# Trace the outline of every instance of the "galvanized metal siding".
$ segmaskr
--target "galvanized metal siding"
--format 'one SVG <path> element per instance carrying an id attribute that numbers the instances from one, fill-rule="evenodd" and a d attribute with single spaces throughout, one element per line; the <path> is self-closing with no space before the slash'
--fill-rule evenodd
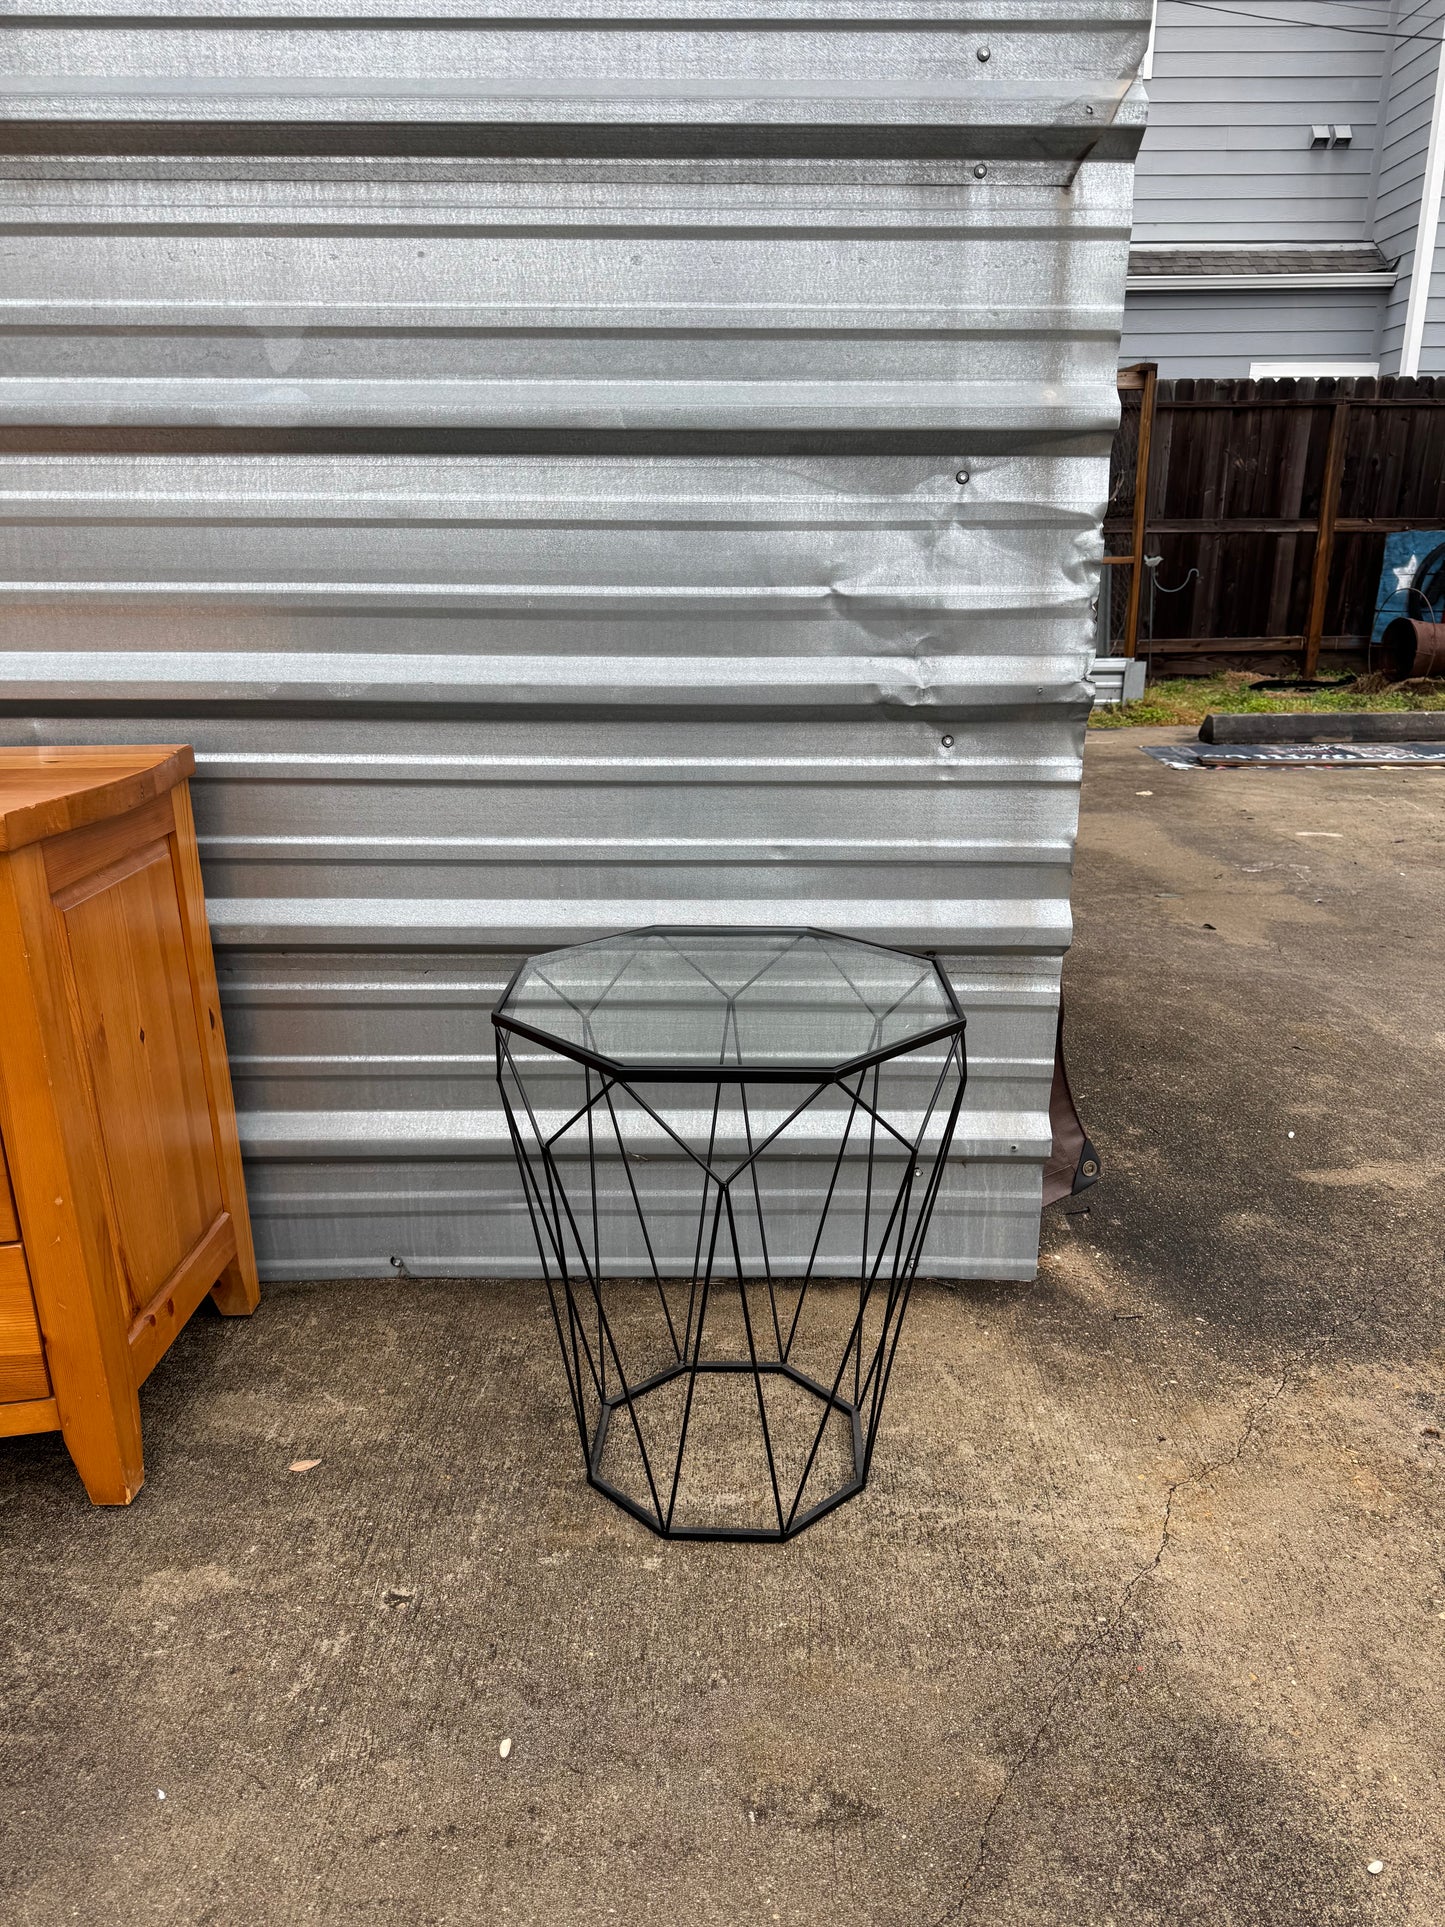
<path id="1" fill-rule="evenodd" d="M 191 740 L 198 750 L 197 813 L 261 1257 L 272 1277 L 536 1268 L 491 1076 L 489 1002 L 524 951 L 648 920 L 813 922 L 944 951 L 971 1017 L 969 1112 L 927 1264 L 944 1275 L 1027 1276 L 1032 1269 L 1077 788 L 1127 231 L 1143 12 L 1017 0 L 978 33 L 920 5 L 871 9 L 872 39 L 821 10 L 740 29 L 517 27 L 504 45 L 493 29 L 312 25 L 305 62 L 277 32 L 62 18 L 28 42 L 35 80 L 11 117 L 80 116 L 117 151 L 60 158 L 50 133 L 3 180 L 5 329 L 0 418 L 13 425 L 0 473 L 5 616 L 0 725 L 7 740 Z M 343 115 L 356 127 L 432 112 L 443 55 L 467 100 L 450 124 L 520 146 L 518 99 L 552 101 L 548 155 L 182 153 L 207 117 Z M 826 152 L 658 157 L 656 131 L 700 114 L 712 129 L 821 125 Z M 896 155 L 900 129 L 968 125 L 966 159 Z M 638 152 L 568 153 L 569 127 L 608 108 Z"/>
<path id="2" fill-rule="evenodd" d="M 1087 490 L 1093 457 L 1047 461 L 1054 508 L 1037 521 L 1038 463 L 979 457 L 972 522 L 996 579 L 928 581 L 960 537 L 953 466 L 934 460 L 585 464 L 588 503 L 574 503 L 575 463 L 317 463 L 280 458 L 43 460 L 10 464 L 5 551 L 46 594 L 12 590 L 6 694 L 17 708 L 67 711 L 7 729 L 30 740 L 191 740 L 198 748 L 197 812 L 260 1244 L 271 1275 L 354 1274 L 398 1257 L 414 1270 L 532 1265 L 491 1076 L 488 1004 L 524 949 L 659 919 L 806 921 L 946 950 L 972 1021 L 967 1150 L 983 1161 L 949 1197 L 936 1262 L 1020 1274 L 1032 1261 L 1060 953 L 1066 945 L 1084 658 L 1071 638 L 1086 607 L 1092 535 L 1083 502 L 1059 501 L 1061 470 Z M 923 653 L 940 624 L 977 639 L 965 657 Z M 1028 579 L 1045 534 L 1058 552 L 1052 579 Z M 522 524 L 533 575 L 504 537 L 509 515 Z M 512 499 L 477 500 L 488 465 Z M 501 584 L 455 583 L 463 560 Z M 349 468 L 348 498 L 321 493 Z M 468 490 L 446 521 L 446 484 Z M 382 607 L 350 595 L 358 575 Z M 310 572 L 281 577 L 289 553 Z"/>
<path id="3" fill-rule="evenodd" d="M 877 132 L 869 150 L 880 157 L 904 152 L 903 132 L 912 128 L 977 130 L 981 152 L 1078 155 L 1084 104 L 1094 108 L 1094 140 L 1107 133 L 1138 67 L 1144 9 L 1138 0 L 1007 0 L 968 20 L 947 0 L 703 0 L 661 10 L 649 0 L 508 0 L 482 16 L 465 0 L 311 0 L 286 7 L 264 0 L 217 15 L 209 0 L 124 8 L 107 0 L 34 0 L 6 38 L 13 52 L 5 87 L 7 117 L 39 123 L 260 124 L 365 127 L 425 123 L 506 130 L 496 150 L 517 153 L 521 128 L 866 128 Z"/>
<path id="4" fill-rule="evenodd" d="M 328 182 L 292 181 L 277 167 L 245 181 L 180 179 L 169 162 L 158 180 L 40 179 L 9 184 L 13 214 L 1 261 L 12 328 L 0 383 L 0 409 L 8 423 L 298 429 L 356 428 L 545 431 L 931 435 L 934 442 L 1023 449 L 1070 432 L 1099 432 L 1101 371 L 1114 353 L 1126 165 L 1096 162 L 1064 197 L 1057 163 L 1018 161 L 976 180 L 875 184 L 858 163 L 837 182 L 795 181 L 781 162 L 771 182 L 745 182 L 698 163 L 688 179 L 654 179 L 638 168 L 582 168 L 582 178 L 536 179 L 515 165 L 415 165 L 386 180 L 358 162 Z"/>

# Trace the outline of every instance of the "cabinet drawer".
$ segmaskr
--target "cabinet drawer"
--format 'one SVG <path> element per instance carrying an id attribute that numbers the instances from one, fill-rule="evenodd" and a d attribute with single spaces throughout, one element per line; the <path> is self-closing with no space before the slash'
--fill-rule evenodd
<path id="1" fill-rule="evenodd" d="M 48 1398 L 51 1389 L 23 1249 L 19 1244 L 0 1245 L 0 1402 Z"/>
<path id="2" fill-rule="evenodd" d="M 0 1142 L 0 1246 L 19 1241 L 21 1236 L 8 1177 L 3 1142 Z"/>

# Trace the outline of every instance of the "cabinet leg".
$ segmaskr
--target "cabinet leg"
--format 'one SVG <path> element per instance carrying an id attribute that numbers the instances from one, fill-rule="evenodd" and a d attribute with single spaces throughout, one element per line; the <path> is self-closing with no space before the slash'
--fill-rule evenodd
<path id="1" fill-rule="evenodd" d="M 110 1408 L 87 1410 L 84 1423 L 67 1424 L 62 1413 L 62 1429 L 68 1451 L 93 1505 L 128 1505 L 137 1495 L 144 1481 L 138 1400 L 132 1391 L 128 1409 L 114 1415 Z M 114 1424 L 108 1422 L 113 1416 L 119 1421 Z"/>
<path id="2" fill-rule="evenodd" d="M 221 1274 L 211 1292 L 212 1301 L 220 1312 L 228 1316 L 247 1315 L 256 1309 L 259 1302 L 259 1285 L 254 1267 L 243 1262 L 239 1255 L 230 1261 Z"/>

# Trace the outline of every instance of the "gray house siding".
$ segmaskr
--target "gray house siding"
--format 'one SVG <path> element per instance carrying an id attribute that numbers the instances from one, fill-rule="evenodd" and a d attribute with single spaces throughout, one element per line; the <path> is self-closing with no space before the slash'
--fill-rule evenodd
<path id="1" fill-rule="evenodd" d="M 1126 300 L 1121 362 L 1156 361 L 1163 378 L 1248 376 L 1252 362 L 1267 360 L 1367 361 L 1375 359 L 1387 291 L 1373 288 L 1307 289 L 1131 291 Z"/>
<path id="2" fill-rule="evenodd" d="M 1445 0 L 1271 0 L 1268 7 L 1243 7 L 1235 0 L 1158 0 L 1148 129 L 1139 159 L 1133 236 L 1136 246 L 1188 250 L 1255 249 L 1255 260 L 1237 291 L 1223 288 L 1210 260 L 1191 266 L 1196 287 L 1130 285 L 1121 353 L 1125 360 L 1157 360 L 1166 375 L 1246 374 L 1256 361 L 1332 364 L 1377 361 L 1382 373 L 1400 372 L 1440 61 Z M 1290 286 L 1290 249 L 1373 247 L 1382 278 L 1396 272 L 1395 286 L 1351 287 L 1346 274 L 1318 278 L 1315 287 Z M 1437 234 L 1417 372 L 1445 372 L 1445 233 Z M 1348 146 L 1311 146 L 1311 129 L 1345 124 L 1352 130 Z"/>
<path id="3" fill-rule="evenodd" d="M 1318 0 L 1272 0 L 1267 11 L 1300 25 L 1246 21 L 1234 10 L 1217 12 L 1179 0 L 1159 0 L 1149 123 L 1137 165 L 1134 237 L 1137 241 L 1303 242 L 1355 239 L 1366 233 L 1376 124 L 1389 42 L 1382 38 L 1338 32 L 1321 26 Z M 1313 123 L 1350 124 L 1354 136 L 1348 148 L 1311 149 L 1309 131 Z"/>

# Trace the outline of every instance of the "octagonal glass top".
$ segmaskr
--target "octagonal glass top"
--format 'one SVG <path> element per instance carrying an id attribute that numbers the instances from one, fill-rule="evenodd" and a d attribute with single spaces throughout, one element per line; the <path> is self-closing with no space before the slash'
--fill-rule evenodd
<path id="1" fill-rule="evenodd" d="M 543 953 L 522 966 L 497 1007 L 493 1021 L 575 1057 L 642 1076 L 824 1075 L 897 1054 L 923 1041 L 956 1033 L 964 1023 L 955 998 L 937 963 L 929 958 L 822 931 L 655 927 Z"/>

